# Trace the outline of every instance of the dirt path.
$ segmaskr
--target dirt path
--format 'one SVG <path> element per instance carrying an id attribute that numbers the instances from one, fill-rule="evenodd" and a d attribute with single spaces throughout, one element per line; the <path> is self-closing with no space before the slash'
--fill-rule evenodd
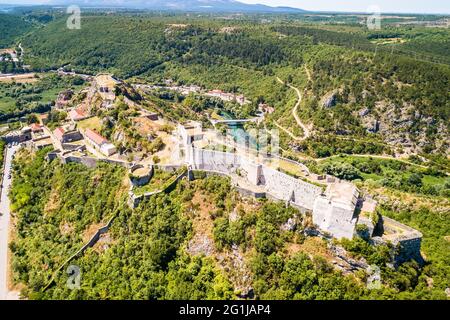
<path id="1" fill-rule="evenodd" d="M 286 133 L 292 138 L 295 140 L 300 141 L 304 140 L 304 138 L 296 136 L 290 131 L 284 127 L 280 125 L 276 122 L 274 124 L 280 129 Z"/>
<path id="2" fill-rule="evenodd" d="M 300 141 L 307 139 L 311 134 L 310 130 L 301 120 L 297 112 L 300 105 L 302 101 L 302 95 L 299 89 L 295 87 L 290 84 L 288 84 L 283 81 L 278 77 L 277 76 L 277 81 L 284 85 L 285 83 L 289 87 L 295 91 L 298 97 L 298 100 L 296 104 L 292 110 L 292 114 L 294 117 L 297 123 L 302 129 L 304 134 L 303 137 L 298 137 L 296 136 L 291 132 L 277 123 L 275 123 L 277 127 L 284 131 L 290 136 L 294 139 Z M 310 72 L 305 65 L 305 70 L 307 74 L 309 82 L 310 81 L 312 81 Z"/>
<path id="3" fill-rule="evenodd" d="M 397 161 L 413 166 L 424 168 L 425 169 L 429 167 L 422 165 L 411 162 L 403 159 L 397 158 L 391 156 L 383 155 L 360 154 L 359 154 L 350 154 L 349 157 L 369 158 L 373 158 L 387 160 L 392 160 Z M 337 157 L 339 157 L 339 155 L 336 155 L 324 158 L 316 159 L 316 161 L 320 162 Z"/>
<path id="4" fill-rule="evenodd" d="M 306 65 L 304 65 L 304 68 L 308 78 L 309 83 L 310 82 L 312 82 L 312 78 L 310 70 L 308 69 Z"/>
<path id="5" fill-rule="evenodd" d="M 26 73 L 22 74 L 4 74 L 0 75 L 0 82 L 12 82 L 14 81 L 20 83 L 24 83 L 35 82 L 38 80 L 35 76 L 35 73 Z"/>

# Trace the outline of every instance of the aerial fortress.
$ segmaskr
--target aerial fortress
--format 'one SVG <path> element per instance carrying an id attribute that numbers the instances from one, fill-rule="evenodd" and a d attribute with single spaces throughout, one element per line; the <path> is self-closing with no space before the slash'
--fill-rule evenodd
<path id="1" fill-rule="evenodd" d="M 418 231 L 379 214 L 376 201 L 361 193 L 353 183 L 342 181 L 332 176 L 312 177 L 307 167 L 300 163 L 295 163 L 298 167 L 302 167 L 308 174 L 304 177 L 298 178 L 280 171 L 274 166 L 237 149 L 233 152 L 224 152 L 207 149 L 210 143 L 220 142 L 213 139 L 202 128 L 202 124 L 194 121 L 179 123 L 177 129 L 171 133 L 168 142 L 176 144 L 164 164 L 154 165 L 144 159 L 137 163 L 121 158 L 112 144 L 96 132 L 89 129 L 83 130 L 76 129 L 76 119 L 72 119 L 71 123 L 52 132 L 46 126 L 38 125 L 23 128 L 19 135 L 7 137 L 8 142 L 17 141 L 22 142 L 34 149 L 40 149 L 47 146 L 53 146 L 54 150 L 47 155 L 49 160 L 57 158 L 63 162 L 78 162 L 93 167 L 100 160 L 124 166 L 130 169 L 130 176 L 137 174 L 131 181 L 131 187 L 129 195 L 129 205 L 134 208 L 144 199 L 152 196 L 161 190 L 156 190 L 139 195 L 134 193 L 133 187 L 147 183 L 152 179 L 153 167 L 157 166 L 165 170 L 170 170 L 183 167 L 187 167 L 187 172 L 182 174 L 174 181 L 166 181 L 170 185 L 175 184 L 179 178 L 186 176 L 193 180 L 195 171 L 202 171 L 207 173 L 228 176 L 236 189 L 244 195 L 259 198 L 267 198 L 283 202 L 298 209 L 303 214 L 311 216 L 315 231 L 325 238 L 352 239 L 355 234 L 362 236 L 374 244 L 391 243 L 396 249 L 395 262 L 400 263 L 412 258 L 419 262 L 423 260 L 420 253 L 422 234 Z M 101 89 L 103 94 L 112 90 Z"/>
<path id="2" fill-rule="evenodd" d="M 418 231 L 391 219 L 379 215 L 376 210 L 377 204 L 375 200 L 363 197 L 357 187 L 352 183 L 329 177 L 325 188 L 310 182 L 301 180 L 260 163 L 254 161 L 243 155 L 198 148 L 184 136 L 181 130 L 181 140 L 183 144 L 186 165 L 192 170 L 212 172 L 230 177 L 234 186 L 240 191 L 258 198 L 265 197 L 284 202 L 297 208 L 302 212 L 312 214 L 313 222 L 325 236 L 339 239 L 346 238 L 351 239 L 357 232 L 357 225 L 362 225 L 366 235 L 375 244 L 391 242 L 397 249 L 395 263 L 401 263 L 412 258 L 419 262 L 423 261 L 420 252 L 422 234 Z"/>

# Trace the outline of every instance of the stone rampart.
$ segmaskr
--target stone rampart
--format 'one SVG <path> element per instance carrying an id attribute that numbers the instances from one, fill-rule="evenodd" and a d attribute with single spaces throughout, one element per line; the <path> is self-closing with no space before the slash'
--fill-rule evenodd
<path id="1" fill-rule="evenodd" d="M 154 172 L 154 170 L 153 166 L 146 166 L 138 164 L 137 165 L 133 165 L 130 169 L 129 175 L 131 184 L 134 186 L 142 186 L 148 183 L 152 177 Z"/>
<path id="2" fill-rule="evenodd" d="M 255 163 L 249 159 L 234 153 L 230 153 L 194 148 L 188 149 L 188 154 L 187 158 L 190 166 L 195 170 L 202 170 L 220 172 L 229 175 L 237 174 L 244 175 L 249 182 L 254 185 L 264 187 L 265 191 L 274 198 L 283 201 L 289 201 L 297 206 L 313 211 L 314 201 L 322 192 L 322 188 L 310 183 L 308 183 L 264 165 Z"/>
<path id="3" fill-rule="evenodd" d="M 322 192 L 322 188 L 295 178 L 266 166 L 262 166 L 262 170 L 260 178 L 261 184 L 265 186 L 266 191 L 276 198 L 283 201 L 289 201 L 295 205 L 312 211 L 314 206 L 314 201 Z"/>

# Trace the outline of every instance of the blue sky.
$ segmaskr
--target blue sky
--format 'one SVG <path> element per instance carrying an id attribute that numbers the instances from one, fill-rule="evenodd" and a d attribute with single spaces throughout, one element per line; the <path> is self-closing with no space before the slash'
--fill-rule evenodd
<path id="1" fill-rule="evenodd" d="M 381 12 L 422 13 L 450 13 L 450 0 L 356 0 L 350 1 L 328 0 L 240 0 L 241 2 L 250 3 L 260 3 L 275 6 L 288 6 L 301 8 L 306 10 L 327 11 L 341 11 L 366 12 L 368 7 L 373 6 L 378 6 L 381 10 Z"/>
<path id="2" fill-rule="evenodd" d="M 387 12 L 391 13 L 395 12 L 404 13 L 435 13 L 450 14 L 450 0 L 354 0 L 350 1 L 328 0 L 238 0 L 247 3 L 260 3 L 275 6 L 291 6 L 313 11 L 335 11 L 358 12 L 366 12 L 368 7 L 375 5 L 381 9 L 381 12 Z M 0 0 L 0 4 L 3 3 L 43 3 L 51 1 L 49 0 Z"/>

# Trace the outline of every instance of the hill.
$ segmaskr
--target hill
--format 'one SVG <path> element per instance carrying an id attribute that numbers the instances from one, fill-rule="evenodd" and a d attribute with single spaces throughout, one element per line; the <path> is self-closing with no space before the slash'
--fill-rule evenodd
<path id="1" fill-rule="evenodd" d="M 263 101 L 275 107 L 275 113 L 266 116 L 266 126 L 289 128 L 290 134 L 281 129 L 282 148 L 319 157 L 342 153 L 397 154 L 446 154 L 448 149 L 449 97 L 450 68 L 447 64 L 432 62 L 442 55 L 440 51 L 431 57 L 423 56 L 417 51 L 410 55 L 400 47 L 381 46 L 370 42 L 374 35 L 362 27 L 348 26 L 305 26 L 294 23 L 274 23 L 263 25 L 249 20 L 235 21 L 189 18 L 183 16 L 167 17 L 145 17 L 91 15 L 83 17 L 83 27 L 79 30 L 67 30 L 64 19 L 59 19 L 23 38 L 23 45 L 29 49 L 26 61 L 38 71 L 66 65 L 68 69 L 95 74 L 106 70 L 133 82 L 137 76 L 144 81 L 160 83 L 169 78 L 181 84 L 197 84 L 208 88 L 243 93 L 255 103 Z M 293 109 L 298 99 L 295 91 L 277 82 L 277 76 L 304 92 L 300 106 L 296 110 L 297 118 L 293 116 Z M 311 128 L 311 135 L 304 142 L 291 138 L 303 136 L 303 128 L 298 123 L 298 118 Z M 448 30 L 437 32 L 430 30 L 435 42 L 448 36 Z M 404 33 L 413 38 L 412 33 L 404 29 Z M 331 98 L 330 103 L 323 102 Z"/>
<path id="2" fill-rule="evenodd" d="M 70 5 L 77 4 L 86 7 L 117 7 L 137 9 L 156 10 L 185 11 L 214 12 L 222 12 L 263 13 L 298 13 L 305 12 L 304 10 L 287 7 L 275 7 L 258 4 L 247 4 L 233 0 L 171 0 L 167 1 L 159 0 L 142 0 L 120 1 L 113 2 L 104 0 L 98 0 L 90 1 L 87 5 L 85 1 L 55 0 L 50 3 Z"/>
<path id="3" fill-rule="evenodd" d="M 363 257 L 382 270 L 382 284 L 379 289 L 368 288 L 365 284 L 367 276 L 362 270 L 347 276 L 332 265 L 337 261 L 324 239 L 305 236 L 310 222 L 294 208 L 285 206 L 283 202 L 262 201 L 240 196 L 227 178 L 198 176 L 196 181 L 181 181 L 173 191 L 155 196 L 131 210 L 126 204 L 125 169 L 105 163 L 91 169 L 75 163 L 63 165 L 56 161 L 48 163 L 45 159 L 46 149 L 33 154 L 23 150 L 15 159 L 15 177 L 11 191 L 12 205 L 17 215 L 16 224 L 17 236 L 11 244 L 14 281 L 23 285 L 22 295 L 29 299 L 59 299 L 198 300 L 226 300 L 247 298 L 283 300 L 374 299 L 444 299 L 447 285 L 449 244 L 444 236 L 448 235 L 450 220 L 443 215 L 440 219 L 427 210 L 390 212 L 418 227 L 425 233 L 424 253 L 431 259 L 423 269 L 412 260 L 395 269 L 387 265 L 391 258 L 388 247 L 381 245 L 372 247 L 361 238 L 342 242 L 351 257 L 359 260 Z M 117 216 L 110 229 L 95 245 L 70 263 L 83 269 L 81 287 L 73 291 L 67 284 L 70 276 L 62 270 L 55 273 L 54 282 L 45 290 L 46 284 L 61 264 L 86 241 L 98 227 L 113 216 Z M 285 226 L 288 219 L 294 221 L 294 229 Z"/>

